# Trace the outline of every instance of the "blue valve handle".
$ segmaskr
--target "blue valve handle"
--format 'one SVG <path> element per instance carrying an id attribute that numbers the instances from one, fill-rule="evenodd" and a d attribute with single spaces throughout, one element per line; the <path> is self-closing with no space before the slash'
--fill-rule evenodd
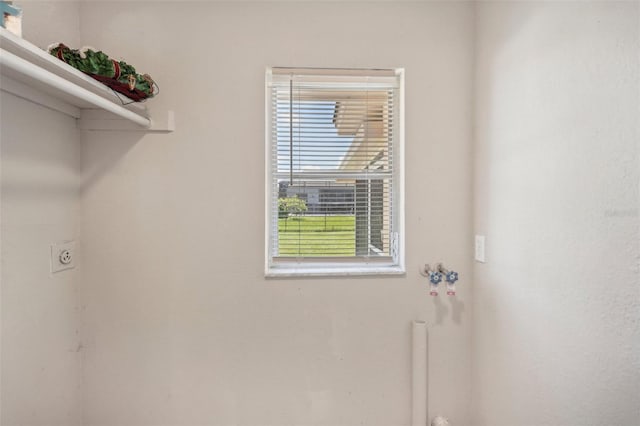
<path id="1" fill-rule="evenodd" d="M 434 285 L 435 285 L 439 284 L 442 280 L 442 274 L 439 272 L 435 272 L 431 271 L 430 273 L 429 271 L 429 281 Z"/>
<path id="2" fill-rule="evenodd" d="M 453 284 L 459 279 L 459 276 L 457 272 L 453 271 L 448 271 L 445 278 L 448 283 Z"/>

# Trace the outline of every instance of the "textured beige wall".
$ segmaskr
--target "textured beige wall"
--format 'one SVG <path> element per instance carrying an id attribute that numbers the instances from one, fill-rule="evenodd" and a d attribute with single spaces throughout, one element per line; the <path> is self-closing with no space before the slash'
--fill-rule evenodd
<path id="1" fill-rule="evenodd" d="M 430 410 L 447 415 L 457 424 L 467 423 L 470 380 L 470 155 L 473 9 L 468 3 L 293 3 L 129 3 L 123 8 L 100 2 L 82 6 L 82 41 L 129 61 L 158 80 L 162 94 L 148 103 L 155 112 L 174 108 L 178 130 L 168 135 L 87 132 L 83 139 L 82 248 L 85 257 L 83 293 L 85 328 L 84 396 L 86 425 L 178 425 L 335 424 L 397 425 L 410 423 L 410 321 L 421 318 L 430 324 Z M 403 278 L 264 280 L 264 73 L 267 66 L 367 67 L 404 67 L 406 71 L 406 238 L 408 275 Z M 462 274 L 459 297 L 431 299 L 427 294 L 426 280 L 418 275 L 419 265 L 442 260 Z"/>
<path id="2" fill-rule="evenodd" d="M 477 13 L 475 101 L 476 148 L 471 154 L 474 11 L 469 3 L 222 3 L 126 2 L 126 8 L 99 2 L 25 2 L 25 37 L 41 46 L 57 41 L 90 44 L 131 62 L 160 81 L 163 94 L 148 104 L 155 113 L 175 109 L 179 128 L 174 134 L 84 133 L 83 160 L 81 270 L 48 276 L 48 243 L 77 236 L 78 136 L 70 119 L 2 93 L 2 409 L 1 424 L 80 424 L 83 408 L 87 425 L 194 424 L 407 424 L 410 410 L 410 320 L 423 319 L 430 324 L 430 415 L 445 414 L 456 424 L 501 425 L 548 425 L 633 424 L 639 417 L 638 303 L 638 23 L 638 3 L 479 3 Z M 264 172 L 263 73 L 265 66 L 406 67 L 407 278 L 266 281 L 262 276 Z M 440 259 L 462 273 L 459 298 L 429 298 L 417 266 Z M 487 263 L 475 265 L 476 290 L 471 304 L 469 250 L 471 199 L 475 198 L 475 232 L 487 235 Z M 84 371 L 82 376 L 78 308 L 83 312 Z M 475 156 L 475 196 L 470 191 L 471 156 Z M 471 381 L 474 391 L 472 416 L 468 411 Z"/>
<path id="3" fill-rule="evenodd" d="M 475 231 L 486 236 L 486 263 L 475 265 L 473 339 L 473 424 L 497 426 L 532 425 L 631 425 L 640 422 L 640 318 L 639 269 L 640 95 L 640 19 L 638 2 L 514 3 L 478 3 L 476 115 Z"/>
<path id="4" fill-rule="evenodd" d="M 0 161 L 1 175 L 0 198 L 0 241 L 2 265 L 0 275 L 1 348 L 0 353 L 0 422 L 3 426 L 82 425 L 81 364 L 82 360 L 78 285 L 78 269 L 50 274 L 50 244 L 79 238 L 80 155 L 80 135 L 72 118 L 18 98 L 5 92 L 0 92 Z M 17 2 L 23 9 L 23 38 L 43 47 L 54 41 L 79 42 L 79 4 L 75 2 L 47 2 L 23 1 Z"/>
<path id="5" fill-rule="evenodd" d="M 80 30 L 81 22 L 80 17 L 81 1 L 64 0 L 52 1 L 30 0 L 18 0 L 14 3 L 21 8 L 23 13 L 22 19 L 23 33 L 23 38 L 43 49 L 49 45 L 56 42 L 62 42 L 71 47 L 80 47 Z"/>
<path id="6" fill-rule="evenodd" d="M 1 255 L 2 259 L 1 282 L 1 374 L 0 423 L 4 426 L 31 425 L 81 425 L 81 349 L 77 269 L 50 274 L 50 244 L 78 238 L 79 224 L 80 156 L 80 138 L 73 119 L 0 91 L 1 127 L 0 138 L 1 168 Z"/>

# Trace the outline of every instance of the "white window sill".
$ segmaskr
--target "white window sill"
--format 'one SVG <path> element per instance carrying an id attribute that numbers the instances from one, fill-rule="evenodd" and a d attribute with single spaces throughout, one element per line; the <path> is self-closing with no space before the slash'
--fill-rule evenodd
<path id="1" fill-rule="evenodd" d="M 300 265 L 296 266 L 290 265 L 277 265 L 267 269 L 265 273 L 265 277 L 270 278 L 285 278 L 308 277 L 329 277 L 370 276 L 402 276 L 406 274 L 405 268 L 398 266 L 376 266 L 364 267 L 360 265 L 354 266 L 348 266 L 342 265 L 338 266 L 330 265 L 323 266 L 319 265 Z"/>

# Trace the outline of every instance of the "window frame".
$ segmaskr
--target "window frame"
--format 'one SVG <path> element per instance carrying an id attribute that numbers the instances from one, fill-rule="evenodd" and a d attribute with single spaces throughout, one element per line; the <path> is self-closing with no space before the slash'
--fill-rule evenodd
<path id="1" fill-rule="evenodd" d="M 393 100 L 397 123 L 394 127 L 395 136 L 392 140 L 393 146 L 393 181 L 392 192 L 395 240 L 393 244 L 394 256 L 378 258 L 366 256 L 342 257 L 295 257 L 283 258 L 272 254 L 273 199 L 276 188 L 273 184 L 273 165 L 272 155 L 273 143 L 277 143 L 272 137 L 272 111 L 271 82 L 273 69 L 283 70 L 279 67 L 267 67 L 265 74 L 265 256 L 264 274 L 266 278 L 289 277 L 360 276 L 394 276 L 406 274 L 405 263 L 404 152 L 404 69 L 400 68 L 389 70 L 395 74 L 399 86 Z M 292 74 L 325 75 L 329 77 L 333 76 L 366 75 L 377 70 L 356 69 L 290 68 Z"/>

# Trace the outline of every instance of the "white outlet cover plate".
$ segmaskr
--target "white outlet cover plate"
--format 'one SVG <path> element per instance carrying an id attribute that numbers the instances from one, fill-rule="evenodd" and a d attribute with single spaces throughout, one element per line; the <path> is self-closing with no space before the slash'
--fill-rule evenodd
<path id="1" fill-rule="evenodd" d="M 75 268 L 76 262 L 76 256 L 77 256 L 75 248 L 76 244 L 75 241 L 66 241 L 64 242 L 51 244 L 51 257 L 50 262 L 51 268 L 51 272 L 54 273 L 65 270 Z M 63 264 L 60 260 L 60 254 L 66 250 L 70 251 L 71 257 L 71 261 L 67 264 Z"/>

